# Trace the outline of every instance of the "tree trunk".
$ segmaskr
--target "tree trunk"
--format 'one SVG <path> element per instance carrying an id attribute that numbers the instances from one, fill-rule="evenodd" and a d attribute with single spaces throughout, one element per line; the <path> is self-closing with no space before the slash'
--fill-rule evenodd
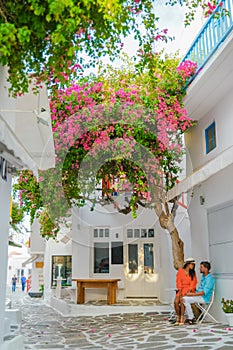
<path id="1" fill-rule="evenodd" d="M 175 227 L 174 230 L 170 232 L 169 230 L 172 242 L 173 261 L 174 268 L 177 270 L 180 268 L 182 268 L 184 264 L 184 244 L 179 235 L 178 231 Z"/>
<path id="2" fill-rule="evenodd" d="M 172 243 L 173 265 L 176 270 L 183 267 L 184 263 L 184 244 L 179 235 L 179 233 L 174 223 L 175 216 L 178 205 L 177 200 L 174 201 L 170 211 L 169 206 L 165 199 L 164 193 L 161 189 L 158 193 L 154 203 L 154 207 L 156 215 L 158 216 L 161 228 L 166 229 L 169 233 L 171 237 Z M 120 213 L 127 214 L 133 210 L 129 205 L 122 209 L 118 208 L 117 209 Z M 115 201 L 109 195 L 107 203 L 104 198 L 104 203 L 100 203 L 103 205 L 107 204 L 108 201 L 113 202 Z M 143 205 L 139 199 L 138 204 Z"/>
<path id="3" fill-rule="evenodd" d="M 162 204 L 161 203 L 157 203 L 155 207 L 155 211 L 157 215 L 159 218 L 160 226 L 164 229 L 168 230 L 169 233 L 171 237 L 172 243 L 173 264 L 175 269 L 177 270 L 182 267 L 183 267 L 184 261 L 184 244 L 179 235 L 179 233 L 174 223 L 174 217 L 170 212 L 168 206 L 168 205 L 169 204 L 165 203 L 166 214 L 162 208 Z"/>

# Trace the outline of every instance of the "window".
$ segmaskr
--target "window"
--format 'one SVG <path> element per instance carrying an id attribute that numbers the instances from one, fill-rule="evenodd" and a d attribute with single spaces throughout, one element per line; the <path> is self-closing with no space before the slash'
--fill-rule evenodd
<path id="1" fill-rule="evenodd" d="M 24 276 L 24 269 L 17 269 L 17 274 L 16 278 L 17 276 L 17 281 L 20 281 L 21 277 Z"/>
<path id="2" fill-rule="evenodd" d="M 149 238 L 153 238 L 154 236 L 154 229 L 149 229 L 148 232 L 148 236 Z"/>
<path id="3" fill-rule="evenodd" d="M 150 238 L 154 238 L 155 233 L 153 228 L 146 229 L 148 228 L 144 228 L 138 229 L 140 228 L 136 228 L 134 229 L 127 229 L 127 238 L 144 238 L 142 239 Z"/>
<path id="4" fill-rule="evenodd" d="M 141 229 L 141 238 L 146 238 L 147 236 L 147 229 Z"/>
<path id="5" fill-rule="evenodd" d="M 111 196 L 118 196 L 117 187 L 118 181 L 111 175 L 106 175 L 104 179 L 102 181 L 102 197 Z"/>
<path id="6" fill-rule="evenodd" d="M 59 275 L 59 271 L 60 269 L 60 274 L 62 278 L 62 285 L 71 285 L 72 283 L 72 257 L 70 256 L 52 256 L 52 274 L 51 278 L 52 278 L 51 284 L 52 286 L 56 286 L 57 284 L 57 280 L 56 280 Z"/>
<path id="7" fill-rule="evenodd" d="M 216 137 L 215 122 L 213 122 L 210 126 L 205 129 L 205 136 L 206 150 L 206 154 L 207 154 L 211 151 L 216 147 Z"/>
<path id="8" fill-rule="evenodd" d="M 109 238 L 109 229 L 107 228 L 105 228 L 105 237 L 108 238 Z"/>
<path id="9" fill-rule="evenodd" d="M 129 273 L 131 274 L 138 273 L 138 245 L 136 244 L 129 244 L 128 247 L 128 263 Z"/>
<path id="10" fill-rule="evenodd" d="M 103 227 L 95 227 L 93 230 L 93 269 L 94 273 L 109 273 L 110 251 L 110 229 L 111 228 L 102 226 Z"/>
<path id="11" fill-rule="evenodd" d="M 148 274 L 154 273 L 154 262 L 153 247 L 153 243 L 147 243 L 145 244 L 144 245 L 144 273 L 150 273 Z"/>
<path id="12" fill-rule="evenodd" d="M 110 234 L 110 232 L 109 228 L 95 228 L 93 231 L 93 237 L 96 238 L 109 238 Z"/>
<path id="13" fill-rule="evenodd" d="M 123 243 L 122 241 L 120 242 L 112 242 L 111 245 L 111 264 L 123 264 Z"/>
<path id="14" fill-rule="evenodd" d="M 109 243 L 107 242 L 95 242 L 94 245 L 94 273 L 109 273 Z"/>
<path id="15" fill-rule="evenodd" d="M 127 229 L 127 238 L 133 238 L 133 229 Z"/>

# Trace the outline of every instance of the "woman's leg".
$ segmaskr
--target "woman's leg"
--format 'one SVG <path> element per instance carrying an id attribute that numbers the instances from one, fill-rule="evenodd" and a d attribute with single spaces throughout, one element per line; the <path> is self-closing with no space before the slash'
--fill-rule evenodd
<path id="1" fill-rule="evenodd" d="M 179 325 L 184 325 L 185 323 L 185 316 L 184 318 L 185 312 L 185 307 L 183 301 L 183 300 L 184 299 L 180 298 L 180 321 Z"/>
<path id="2" fill-rule="evenodd" d="M 176 296 L 174 302 L 174 307 L 176 314 L 176 321 L 175 325 L 178 325 L 180 322 L 181 309 L 180 308 L 180 297 L 178 296 Z"/>

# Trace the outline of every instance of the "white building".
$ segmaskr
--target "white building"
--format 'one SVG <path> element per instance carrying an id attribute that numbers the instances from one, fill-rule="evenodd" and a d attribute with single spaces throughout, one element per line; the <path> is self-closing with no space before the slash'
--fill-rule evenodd
<path id="1" fill-rule="evenodd" d="M 4 321 L 5 315 L 5 305 L 7 274 L 8 248 L 9 230 L 11 189 L 12 177 L 16 169 L 31 169 L 36 174 L 39 169 L 46 169 L 54 166 L 54 150 L 47 92 L 45 88 L 40 90 L 39 95 L 33 95 L 31 92 L 15 99 L 8 96 L 7 71 L 4 67 L 0 67 L 0 211 L 1 233 L 0 255 L 1 275 L 2 282 L 0 285 L 0 319 Z M 24 349 L 22 338 L 4 342 L 4 336 L 7 323 L 0 321 L 0 348 L 4 350 L 13 349 Z"/>
<path id="2" fill-rule="evenodd" d="M 71 298 L 74 298 L 76 286 L 75 282 L 71 282 L 71 278 L 92 279 L 121 279 L 118 284 L 117 299 L 121 300 L 125 298 L 158 298 L 161 302 L 168 303 L 172 301 L 174 297 L 175 276 L 176 272 L 173 266 L 173 260 L 171 250 L 171 239 L 169 233 L 160 228 L 159 222 L 153 210 L 140 208 L 136 219 L 132 218 L 131 214 L 126 215 L 120 214 L 111 206 L 101 207 L 97 205 L 95 211 L 91 211 L 88 205 L 83 208 L 72 208 L 72 228 L 66 232 L 58 234 L 58 242 L 51 239 L 47 241 L 40 237 L 38 221 L 33 223 L 32 230 L 30 254 L 35 259 L 32 263 L 32 291 L 37 293 L 39 289 L 38 276 L 38 270 L 35 265 L 40 257 L 44 262 L 44 280 L 45 298 L 48 299 L 52 296 L 57 296 L 56 286 L 60 268 L 63 286 L 72 286 Z M 186 209 L 182 207 L 184 200 L 177 213 L 175 222 L 179 231 L 181 238 L 185 243 L 185 257 L 191 256 L 190 235 L 190 224 Z M 102 289 L 87 289 L 85 293 L 85 301 L 94 300 L 107 300 L 106 291 Z M 65 289 L 60 296 L 66 296 Z"/>
<path id="3" fill-rule="evenodd" d="M 32 269 L 31 263 L 24 267 L 23 264 L 29 257 L 28 250 L 27 252 L 27 247 L 23 245 L 20 246 L 22 247 L 19 247 L 9 246 L 8 251 L 8 273 L 7 284 L 10 286 L 12 282 L 11 280 L 13 275 L 15 274 L 17 278 L 17 284 L 21 289 L 20 279 L 23 275 L 27 278 L 31 273 L 31 267 Z"/>
<path id="4" fill-rule="evenodd" d="M 230 114 L 233 109 L 233 72 L 232 65 L 233 51 L 232 16 L 218 19 L 210 18 L 190 49 L 186 58 L 198 62 L 199 72 L 188 88 L 185 105 L 191 118 L 199 122 L 184 135 L 188 154 L 187 161 L 187 177 L 168 193 L 170 199 L 183 193 L 188 193 L 188 211 L 191 222 L 191 239 L 190 234 L 189 218 L 185 211 L 180 210 L 176 222 L 185 246 L 185 257 L 192 256 L 198 261 L 210 260 L 212 264 L 212 271 L 216 279 L 216 294 L 214 312 L 217 319 L 225 321 L 221 306 L 221 297 L 232 299 L 233 281 L 233 270 L 231 260 L 231 255 L 233 244 L 233 190 L 231 184 L 233 165 L 233 121 Z M 70 256 L 72 261 L 72 278 L 120 278 L 118 297 L 157 297 L 163 302 L 171 301 L 172 296 L 165 290 L 175 286 L 175 271 L 172 266 L 171 245 L 169 234 L 160 229 L 155 214 L 147 210 L 140 210 L 137 219 L 132 220 L 130 216 L 123 216 L 107 208 L 98 208 L 93 212 L 87 208 L 73 209 L 72 220 L 72 244 L 48 242 L 45 249 L 44 270 L 49 275 L 44 279 L 46 291 L 50 291 L 56 279 L 59 264 L 65 266 L 62 276 L 67 283 L 70 276 Z M 87 291 L 86 299 L 104 298 L 103 293 L 98 290 Z M 227 6 L 232 6 L 228 0 Z"/>
<path id="5" fill-rule="evenodd" d="M 225 2 L 230 8 L 231 15 L 218 20 L 211 18 L 203 28 L 200 34 L 196 39 L 186 57 L 197 62 L 199 66 L 199 72 L 188 88 L 184 103 L 189 115 L 192 119 L 197 121 L 197 125 L 189 130 L 185 136 L 186 145 L 189 156 L 189 162 L 187 168 L 187 178 L 169 192 L 170 198 L 183 192 L 188 192 L 190 199 L 190 204 L 188 210 L 191 222 L 191 243 L 193 255 L 198 261 L 209 260 L 212 264 L 212 272 L 216 280 L 216 295 L 213 310 L 217 319 L 221 321 L 225 321 L 224 313 L 221 309 L 221 297 L 233 299 L 233 267 L 232 262 L 233 240 L 233 188 L 232 184 L 233 172 L 233 119 L 232 115 L 233 105 L 233 71 L 232 67 L 233 53 L 232 10 L 232 2 Z"/>
<path id="6" fill-rule="evenodd" d="M 165 293 L 165 289 L 175 286 L 175 271 L 173 267 L 173 260 L 171 254 L 171 240 L 169 235 L 165 230 L 161 229 L 156 215 L 153 210 L 141 208 L 138 211 L 137 219 L 132 219 L 131 214 L 125 215 L 114 212 L 112 208 L 97 208 L 96 212 L 91 212 L 89 208 L 73 209 L 72 232 L 72 274 L 73 278 L 120 278 L 118 296 L 120 299 L 133 297 L 156 298 L 164 302 L 168 302 L 170 297 L 169 293 Z M 190 255 L 190 247 L 188 243 L 190 238 L 190 230 L 188 217 L 181 207 L 177 215 L 176 222 L 181 238 L 185 240 L 186 256 Z M 97 299 L 96 292 L 86 290 L 86 298 L 93 299 Z"/>

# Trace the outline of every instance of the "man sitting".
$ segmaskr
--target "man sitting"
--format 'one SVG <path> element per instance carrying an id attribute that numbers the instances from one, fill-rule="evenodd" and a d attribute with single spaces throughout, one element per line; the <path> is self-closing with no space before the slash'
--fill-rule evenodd
<path id="1" fill-rule="evenodd" d="M 208 261 L 204 261 L 200 263 L 200 271 L 202 275 L 201 281 L 199 286 L 196 290 L 196 292 L 188 292 L 183 298 L 183 302 L 185 306 L 187 317 L 188 315 L 188 319 L 186 322 L 189 324 L 193 324 L 195 321 L 193 311 L 191 305 L 191 304 L 196 303 L 209 303 L 214 289 L 215 281 L 213 277 L 209 271 L 210 271 L 211 267 L 210 263 Z"/>

